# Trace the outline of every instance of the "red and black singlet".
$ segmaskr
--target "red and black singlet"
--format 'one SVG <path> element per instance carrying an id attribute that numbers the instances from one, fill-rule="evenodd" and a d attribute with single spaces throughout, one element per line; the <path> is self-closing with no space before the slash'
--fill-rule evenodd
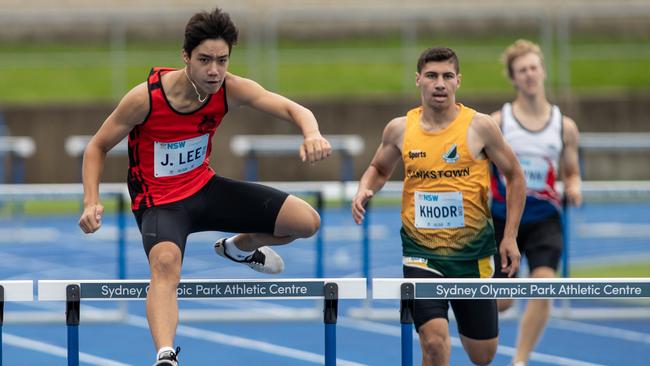
<path id="1" fill-rule="evenodd" d="M 166 68 L 153 68 L 148 78 L 148 87 L 150 110 L 145 120 L 131 131 L 128 138 L 129 167 L 128 176 L 128 186 L 132 202 L 132 209 L 136 210 L 178 201 L 188 197 L 200 190 L 215 174 L 209 165 L 212 137 L 227 111 L 227 103 L 224 83 L 217 93 L 210 95 L 207 101 L 195 111 L 186 113 L 176 111 L 170 104 L 162 87 L 161 75 L 176 69 Z"/>

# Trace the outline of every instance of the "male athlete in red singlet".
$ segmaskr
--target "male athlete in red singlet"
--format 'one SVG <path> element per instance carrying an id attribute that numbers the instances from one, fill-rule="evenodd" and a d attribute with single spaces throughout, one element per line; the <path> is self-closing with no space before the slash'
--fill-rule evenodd
<path id="1" fill-rule="evenodd" d="M 180 280 L 181 266 L 187 235 L 201 231 L 220 231 L 243 233 L 217 241 L 214 247 L 218 255 L 244 264 L 262 273 L 280 273 L 284 267 L 283 259 L 268 246 L 288 243 L 296 239 L 312 236 L 319 229 L 320 219 L 316 211 L 305 202 L 291 195 L 262 185 L 236 181 L 215 175 L 209 164 L 212 137 L 228 110 L 245 105 L 295 123 L 305 137 L 300 149 L 301 160 L 313 163 L 331 155 L 331 146 L 320 134 L 317 122 L 311 111 L 286 98 L 268 91 L 253 81 L 227 72 L 232 46 L 237 43 L 238 31 L 227 13 L 215 8 L 213 12 L 200 12 L 191 17 L 186 27 L 182 56 L 186 66 L 182 69 L 154 68 L 146 81 L 129 91 L 91 140 L 85 151 L 83 167 L 84 209 L 78 224 L 86 234 L 99 230 L 104 209 L 99 200 L 99 181 L 107 152 L 128 135 L 129 159 L 128 184 L 134 214 L 142 235 L 144 247 L 150 263 L 151 283 L 147 298 L 147 317 L 155 346 L 158 351 L 155 365 L 178 365 L 178 349 L 172 349 L 178 318 L 176 288 Z"/>

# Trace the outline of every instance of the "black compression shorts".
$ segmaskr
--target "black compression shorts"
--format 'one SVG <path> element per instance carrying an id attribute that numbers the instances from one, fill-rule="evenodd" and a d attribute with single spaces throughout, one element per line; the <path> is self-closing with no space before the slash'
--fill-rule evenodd
<path id="1" fill-rule="evenodd" d="M 555 215 L 537 222 L 520 224 L 517 240 L 518 245 L 521 255 L 526 257 L 530 272 L 539 267 L 549 267 L 557 271 L 563 247 L 563 236 L 561 219 L 559 215 Z M 493 220 L 495 229 L 495 237 L 499 246 L 503 236 L 505 225 L 505 221 L 497 220 Z M 496 270 L 494 277 L 501 278 L 507 277 L 506 273 Z M 500 257 L 498 251 L 495 257 L 496 266 L 500 267 Z"/>
<path id="2" fill-rule="evenodd" d="M 459 333 L 466 337 L 477 340 L 485 340 L 494 338 L 498 336 L 498 313 L 496 304 L 496 300 L 491 299 L 471 300 L 462 300 L 429 299 L 425 300 L 414 300 L 413 319 L 417 330 L 428 321 L 437 318 L 444 318 L 448 320 L 448 312 L 450 303 L 453 310 L 457 324 Z M 404 278 L 444 278 L 442 276 L 427 270 L 411 267 L 403 266 Z"/>
<path id="3" fill-rule="evenodd" d="M 277 216 L 288 194 L 273 188 L 253 183 L 233 180 L 215 175 L 204 187 L 192 196 L 179 201 L 134 211 L 135 217 L 142 236 L 143 244 L 147 256 L 155 244 L 165 241 L 176 243 L 184 254 L 187 237 L 190 233 L 205 231 L 218 231 L 238 233 L 266 233 L 273 234 Z"/>

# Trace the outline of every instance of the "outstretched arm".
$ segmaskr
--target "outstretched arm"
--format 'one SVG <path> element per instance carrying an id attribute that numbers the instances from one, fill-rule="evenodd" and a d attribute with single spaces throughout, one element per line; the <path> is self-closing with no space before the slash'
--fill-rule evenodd
<path id="1" fill-rule="evenodd" d="M 267 90 L 254 81 L 234 75 L 229 73 L 227 77 L 227 85 L 228 99 L 235 105 L 246 105 L 281 119 L 295 123 L 300 129 L 303 135 L 304 140 L 300 148 L 300 157 L 303 162 L 307 161 L 313 163 L 325 159 L 331 155 L 331 147 L 329 143 L 320 133 L 318 124 L 315 117 L 311 111 L 303 106 L 285 97 Z"/>
<path id="2" fill-rule="evenodd" d="M 149 107 L 147 87 L 144 83 L 137 86 L 124 96 L 116 108 L 105 121 L 89 142 L 85 149 L 83 159 L 82 176 L 84 191 L 84 210 L 79 220 L 79 226 L 84 233 L 93 233 L 101 227 L 101 220 L 104 209 L 99 200 L 99 182 L 103 169 L 106 153 L 117 144 L 138 124 L 142 122 L 146 116 Z"/>
<path id="3" fill-rule="evenodd" d="M 352 215 L 355 223 L 360 224 L 364 219 L 366 213 L 365 206 L 375 193 L 381 189 L 392 174 L 397 163 L 401 158 L 401 151 L 405 125 L 405 117 L 393 119 L 384 130 L 381 142 L 369 166 L 360 180 L 357 192 L 352 201 Z"/>

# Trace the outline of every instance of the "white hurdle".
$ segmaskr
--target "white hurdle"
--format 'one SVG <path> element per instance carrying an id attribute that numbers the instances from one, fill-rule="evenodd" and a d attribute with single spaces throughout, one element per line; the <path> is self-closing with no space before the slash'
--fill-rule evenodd
<path id="1" fill-rule="evenodd" d="M 4 281 L 0 281 L 0 293 L 2 296 L 0 299 L 3 302 L 29 302 L 34 300 L 33 287 L 33 280 L 14 280 L 6 281 L 2 280 Z"/>
<path id="2" fill-rule="evenodd" d="M 511 279 L 501 279 L 421 278 L 373 278 L 372 299 L 399 299 L 401 304 L 399 313 L 402 326 L 402 366 L 413 365 L 412 334 L 413 323 L 412 319 L 413 301 L 420 299 L 443 299 L 447 300 L 462 299 L 579 299 L 615 299 L 650 298 L 650 278 L 576 278 L 566 279 L 562 278 L 542 279 L 533 278 Z M 650 316 L 650 308 L 646 313 Z"/>
<path id="3" fill-rule="evenodd" d="M 179 300 L 295 300 L 324 299 L 323 321 L 325 326 L 325 366 L 333 366 L 336 362 L 336 326 L 339 299 L 366 299 L 366 278 L 300 278 L 298 279 L 225 279 L 221 280 L 207 279 L 183 279 L 178 286 L 177 295 Z M 38 301 L 66 301 L 66 323 L 68 327 L 68 366 L 79 366 L 79 339 L 78 330 L 81 314 L 81 301 L 106 301 L 145 300 L 149 287 L 149 280 L 39 280 L 38 285 Z"/>
<path id="4" fill-rule="evenodd" d="M 289 155 L 293 156 L 299 148 L 303 141 L 303 135 L 268 135 L 235 135 L 231 140 L 230 146 L 231 150 L 235 155 L 246 158 L 245 167 L 245 178 L 249 181 L 254 181 L 258 180 L 258 156 L 284 156 Z M 363 153 L 365 147 L 363 138 L 358 135 L 325 135 L 324 137 L 329 141 L 333 152 L 337 152 L 341 155 L 340 177 L 341 181 L 352 181 L 354 172 L 353 165 L 353 158 Z"/>
<path id="5" fill-rule="evenodd" d="M 542 279 L 538 278 L 500 279 L 431 278 L 425 279 L 396 278 L 378 278 L 373 280 L 373 299 L 401 299 L 400 287 L 402 283 L 412 283 L 415 287 L 414 299 L 497 299 L 512 298 L 529 299 L 533 298 L 556 299 L 604 299 L 646 298 L 650 297 L 650 278 L 573 278 L 569 279 L 557 278 Z"/>
<path id="6" fill-rule="evenodd" d="M 33 287 L 33 280 L 15 280 L 13 281 L 0 281 L 0 366 L 2 366 L 3 355 L 2 348 L 2 330 L 4 322 L 4 303 L 8 301 L 11 302 L 30 302 L 34 300 Z"/>

